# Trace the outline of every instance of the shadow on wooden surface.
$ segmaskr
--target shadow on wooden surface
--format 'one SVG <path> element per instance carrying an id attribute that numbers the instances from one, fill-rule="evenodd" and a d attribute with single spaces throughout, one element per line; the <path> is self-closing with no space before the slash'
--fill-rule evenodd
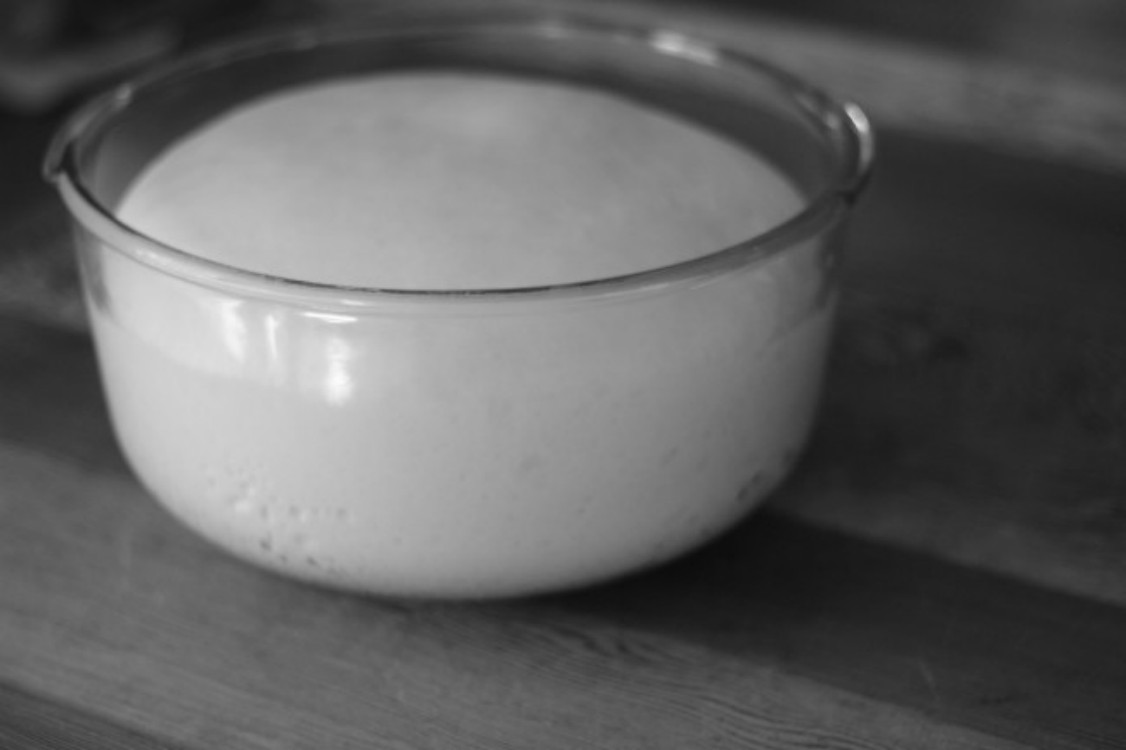
<path id="1" fill-rule="evenodd" d="M 1126 611 L 1074 597 L 1056 594 L 979 570 L 949 565 L 914 552 L 866 542 L 767 512 L 754 517 L 722 540 L 694 556 L 644 576 L 554 601 L 538 616 L 548 622 L 562 613 L 596 618 L 632 632 L 656 633 L 721 651 L 729 656 L 803 675 L 880 700 L 911 707 L 948 723 L 972 727 L 1033 745 L 1113 747 L 1126 736 L 1126 716 L 1115 709 L 1126 704 L 1126 652 L 1122 648 Z"/>

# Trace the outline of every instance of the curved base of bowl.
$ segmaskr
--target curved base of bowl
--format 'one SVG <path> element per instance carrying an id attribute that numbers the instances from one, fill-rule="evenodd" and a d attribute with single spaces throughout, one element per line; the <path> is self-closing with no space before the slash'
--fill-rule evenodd
<path id="1" fill-rule="evenodd" d="M 479 561 L 468 559 L 439 571 L 385 571 L 373 576 L 371 570 L 361 573 L 352 572 L 345 566 L 330 566 L 277 555 L 274 551 L 235 545 L 214 536 L 155 497 L 156 501 L 182 525 L 215 547 L 242 562 L 275 575 L 325 589 L 380 598 L 465 602 L 523 598 L 563 593 L 609 583 L 664 566 L 703 548 L 748 518 L 790 474 L 787 466 L 774 477 L 761 476 L 740 491 L 736 502 L 725 504 L 726 512 L 697 525 L 690 536 L 672 537 L 645 545 L 633 544 L 647 552 L 597 564 L 581 559 L 564 568 L 535 570 L 524 576 L 507 575 L 503 580 L 493 576 L 472 574 Z M 518 569 L 522 561 L 513 558 L 510 564 L 517 570 L 528 570 L 528 565 Z"/>

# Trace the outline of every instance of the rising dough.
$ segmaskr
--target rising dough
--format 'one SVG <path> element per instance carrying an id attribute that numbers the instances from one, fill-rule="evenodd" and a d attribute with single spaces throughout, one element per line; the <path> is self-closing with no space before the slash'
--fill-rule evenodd
<path id="1" fill-rule="evenodd" d="M 492 76 L 415 73 L 359 78 L 292 90 L 250 102 L 194 132 L 156 159 L 131 187 L 118 210 L 120 218 L 158 240 L 211 259 L 270 274 L 338 284 L 406 288 L 483 288 L 547 284 L 588 279 L 660 266 L 715 251 L 770 228 L 799 210 L 801 199 L 794 187 L 769 164 L 738 145 L 672 116 L 584 88 Z"/>

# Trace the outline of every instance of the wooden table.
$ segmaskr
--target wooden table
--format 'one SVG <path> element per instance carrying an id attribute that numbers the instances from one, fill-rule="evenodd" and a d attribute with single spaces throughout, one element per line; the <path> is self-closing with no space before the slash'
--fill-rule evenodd
<path id="1" fill-rule="evenodd" d="M 363 599 L 307 587 L 234 562 L 172 521 L 132 479 L 114 443 L 76 293 L 60 207 L 37 177 L 37 161 L 56 116 L 0 118 L 0 747 L 99 750 L 145 748 L 1126 748 L 1126 156 L 1126 88 L 1111 76 L 1014 57 L 994 58 L 850 25 L 817 25 L 804 2 L 801 21 L 729 7 L 660 6 L 667 23 L 744 41 L 862 101 L 881 127 L 881 168 L 853 226 L 844 316 L 817 437 L 794 477 L 764 509 L 717 543 L 673 565 L 601 588 L 534 600 L 468 605 Z"/>

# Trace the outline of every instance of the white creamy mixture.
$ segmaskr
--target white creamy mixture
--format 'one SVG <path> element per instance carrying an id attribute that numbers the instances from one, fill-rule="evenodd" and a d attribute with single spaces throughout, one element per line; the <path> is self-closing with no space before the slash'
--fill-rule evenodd
<path id="1" fill-rule="evenodd" d="M 500 312 L 454 306 L 436 311 L 411 302 L 374 313 L 302 310 L 261 299 L 235 297 L 172 278 L 119 254 L 107 253 L 100 280 L 109 306 L 94 304 L 92 314 L 115 423 L 131 463 L 157 496 L 187 524 L 247 559 L 308 579 L 374 592 L 443 596 L 515 595 L 589 582 L 668 558 L 709 538 L 746 513 L 782 477 L 805 438 L 818 391 L 831 309 L 820 303 L 820 248 L 812 242 L 762 264 L 700 285 L 593 304 L 523 305 Z M 483 76 L 402 74 L 301 88 L 250 103 L 177 142 L 139 177 L 120 204 L 119 218 L 158 240 L 214 260 L 275 275 L 355 286 L 439 289 L 549 284 L 626 273 L 709 253 L 775 226 L 801 209 L 803 197 L 775 168 L 748 150 L 668 115 L 583 88 Z"/>
<path id="2" fill-rule="evenodd" d="M 180 142 L 143 172 L 119 208 L 120 217 L 140 231 L 205 257 L 276 275 L 349 285 L 403 288 L 454 288 L 527 286 L 610 276 L 673 263 L 730 245 L 764 231 L 797 212 L 803 202 L 790 182 L 757 156 L 684 121 L 588 89 L 499 78 L 414 74 L 340 82 L 296 90 L 249 104 Z"/>

